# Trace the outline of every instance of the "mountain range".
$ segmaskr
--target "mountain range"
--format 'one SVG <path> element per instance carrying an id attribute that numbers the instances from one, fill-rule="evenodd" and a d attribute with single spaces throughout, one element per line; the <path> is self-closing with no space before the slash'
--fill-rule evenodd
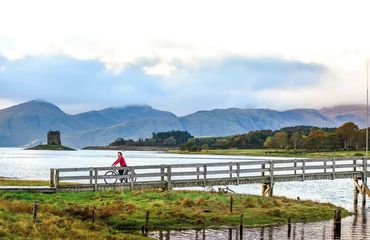
<path id="1" fill-rule="evenodd" d="M 55 105 L 41 100 L 33 100 L 24 103 L 0 110 L 0 146 L 5 147 L 32 145 L 32 143 L 45 142 L 46 134 L 49 130 L 60 130 L 62 134 L 62 141 L 64 145 L 80 148 L 89 145 L 106 145 L 119 137 L 136 139 L 150 137 L 153 132 L 173 130 L 185 130 L 196 136 L 224 136 L 249 132 L 253 130 L 268 129 L 274 130 L 290 126 L 306 125 L 322 127 L 336 127 L 348 121 L 353 121 L 361 127 L 365 127 L 366 106 L 360 105 L 350 105 L 325 108 L 319 110 L 311 109 L 294 109 L 286 111 L 279 111 L 268 109 L 245 109 L 235 108 L 200 111 L 184 116 L 177 116 L 171 112 L 158 110 L 146 105 L 129 106 L 120 108 L 108 108 L 97 111 L 90 111 L 74 115 L 68 114 Z"/>

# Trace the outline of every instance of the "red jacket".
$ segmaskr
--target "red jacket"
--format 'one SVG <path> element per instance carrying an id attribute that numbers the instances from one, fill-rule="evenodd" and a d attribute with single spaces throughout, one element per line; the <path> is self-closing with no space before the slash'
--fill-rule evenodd
<path id="1" fill-rule="evenodd" d="M 121 157 L 118 157 L 116 161 L 111 165 L 114 166 L 115 166 L 119 163 L 121 167 L 123 167 L 127 166 L 127 165 L 123 156 L 119 156 Z"/>

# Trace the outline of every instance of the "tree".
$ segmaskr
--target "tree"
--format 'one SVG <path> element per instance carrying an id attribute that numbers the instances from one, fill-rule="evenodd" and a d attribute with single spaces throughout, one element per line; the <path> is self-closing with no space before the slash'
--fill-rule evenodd
<path id="1" fill-rule="evenodd" d="M 356 137 L 355 135 L 358 133 L 359 129 L 357 125 L 352 122 L 346 122 L 348 123 L 344 123 L 341 127 L 337 128 L 335 132 L 339 137 L 342 141 L 344 145 L 344 149 L 351 148 L 355 147 L 354 146 L 355 141 Z"/>
<path id="2" fill-rule="evenodd" d="M 302 136 L 298 132 L 294 132 L 290 138 L 290 142 L 294 150 L 298 150 L 297 149 L 302 147 L 303 140 Z"/>
<path id="3" fill-rule="evenodd" d="M 319 130 L 314 129 L 316 130 L 311 130 L 309 135 L 305 138 L 304 139 L 304 147 L 308 150 L 317 150 L 324 149 L 324 143 L 326 135 L 325 131 L 319 129 Z"/>
<path id="4" fill-rule="evenodd" d="M 270 137 L 267 137 L 263 145 L 264 145 L 264 148 L 272 148 L 273 147 L 272 143 L 273 137 L 269 136 Z"/>
<path id="5" fill-rule="evenodd" d="M 283 149 L 287 147 L 288 145 L 288 134 L 285 132 L 277 132 L 273 135 L 272 142 L 272 147 L 277 148 Z"/>
<path id="6" fill-rule="evenodd" d="M 168 138 L 166 138 L 163 142 L 163 144 L 166 146 L 176 146 L 176 142 L 177 143 L 175 138 L 176 137 L 172 136 Z"/>

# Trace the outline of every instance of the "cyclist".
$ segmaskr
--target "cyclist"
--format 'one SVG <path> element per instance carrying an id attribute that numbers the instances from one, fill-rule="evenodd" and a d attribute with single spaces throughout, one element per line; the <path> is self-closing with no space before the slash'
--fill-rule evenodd
<path id="1" fill-rule="evenodd" d="M 126 161 L 125 160 L 122 154 L 122 152 L 118 152 L 117 155 L 117 159 L 111 166 L 111 167 L 115 167 L 118 164 L 120 164 L 121 167 L 127 167 Z M 126 170 L 118 170 L 118 171 L 120 175 L 124 175 L 125 171 Z M 123 179 L 120 179 L 121 183 L 123 182 Z"/>

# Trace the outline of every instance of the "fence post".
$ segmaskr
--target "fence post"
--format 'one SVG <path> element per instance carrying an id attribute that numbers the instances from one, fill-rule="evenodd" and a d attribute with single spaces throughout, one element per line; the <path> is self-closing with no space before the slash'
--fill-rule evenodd
<path id="1" fill-rule="evenodd" d="M 230 213 L 234 212 L 233 211 L 233 195 L 231 195 L 230 198 Z"/>
<path id="2" fill-rule="evenodd" d="M 240 182 L 240 178 L 239 180 L 240 176 L 240 163 L 237 163 L 237 184 L 238 186 Z"/>
<path id="3" fill-rule="evenodd" d="M 341 237 L 341 211 L 340 209 L 336 209 L 335 211 L 334 209 L 334 239 L 340 239 Z"/>
<path id="4" fill-rule="evenodd" d="M 55 171 L 55 184 L 56 192 L 58 190 L 59 186 L 59 171 L 57 168 Z"/>
<path id="5" fill-rule="evenodd" d="M 33 223 L 36 224 L 37 222 L 37 218 L 38 208 L 39 204 L 38 206 L 38 201 L 36 201 L 38 200 L 34 201 L 33 214 Z"/>
<path id="6" fill-rule="evenodd" d="M 94 224 L 96 220 L 96 212 L 94 208 L 92 210 L 92 223 Z"/>
<path id="7" fill-rule="evenodd" d="M 302 181 L 305 181 L 305 159 L 303 159 L 302 162 Z"/>
<path id="8" fill-rule="evenodd" d="M 353 160 L 353 170 L 354 174 L 355 174 L 357 170 L 356 163 L 357 165 L 357 160 Z"/>
<path id="9" fill-rule="evenodd" d="M 363 158 L 363 174 L 364 172 L 363 177 L 363 183 L 367 184 L 367 158 L 365 158 L 367 157 Z"/>
<path id="10" fill-rule="evenodd" d="M 200 167 L 198 166 L 197 165 L 196 170 L 197 180 L 201 179 L 200 178 L 199 171 L 200 173 Z"/>
<path id="11" fill-rule="evenodd" d="M 335 178 L 335 168 L 336 162 L 335 161 L 335 157 L 333 157 L 332 160 L 332 180 L 336 179 Z"/>
<path id="12" fill-rule="evenodd" d="M 93 183 L 93 171 L 91 170 L 90 169 L 89 174 L 90 179 L 89 180 L 91 186 Z"/>
<path id="13" fill-rule="evenodd" d="M 167 190 L 171 190 L 172 189 L 171 176 L 171 166 L 167 166 Z"/>
<path id="14" fill-rule="evenodd" d="M 50 171 L 50 179 L 49 186 L 51 187 L 55 187 L 55 182 L 54 169 L 51 168 Z"/>
<path id="15" fill-rule="evenodd" d="M 162 164 L 160 169 L 161 177 L 161 182 L 164 182 L 164 174 L 165 172 L 164 167 Z"/>
<path id="16" fill-rule="evenodd" d="M 207 170 L 207 166 L 205 163 L 203 166 L 203 186 L 205 187 L 206 186 L 206 182 Z"/>
<path id="17" fill-rule="evenodd" d="M 97 168 L 94 168 L 94 177 L 95 181 L 94 186 L 94 191 L 97 191 L 98 187 L 98 172 Z"/>
<path id="18" fill-rule="evenodd" d="M 229 174 L 231 179 L 232 177 L 233 163 L 230 163 L 229 169 L 230 173 Z"/>
<path id="19" fill-rule="evenodd" d="M 240 240 L 244 239 L 243 238 L 243 222 L 244 214 L 241 214 L 240 217 L 240 227 L 239 232 L 240 230 L 239 234 L 240 236 Z"/>
<path id="20" fill-rule="evenodd" d="M 298 174 L 297 173 L 297 161 L 298 160 L 294 159 L 294 175 Z"/>
<path id="21" fill-rule="evenodd" d="M 134 178 L 135 176 L 134 167 L 130 167 L 131 169 L 130 174 L 129 178 L 130 176 L 129 180 L 130 178 L 130 189 L 133 190 L 134 188 Z"/>
<path id="22" fill-rule="evenodd" d="M 274 167 L 274 163 L 271 159 L 270 164 L 270 179 L 271 189 L 273 187 L 274 181 L 273 177 Z"/>
<path id="23" fill-rule="evenodd" d="M 145 229 L 145 233 L 148 233 L 148 229 L 149 219 L 149 210 L 147 210 L 146 213 Z"/>
<path id="24" fill-rule="evenodd" d="M 327 171 L 327 161 L 328 160 L 324 159 L 324 173 L 328 172 Z"/>

